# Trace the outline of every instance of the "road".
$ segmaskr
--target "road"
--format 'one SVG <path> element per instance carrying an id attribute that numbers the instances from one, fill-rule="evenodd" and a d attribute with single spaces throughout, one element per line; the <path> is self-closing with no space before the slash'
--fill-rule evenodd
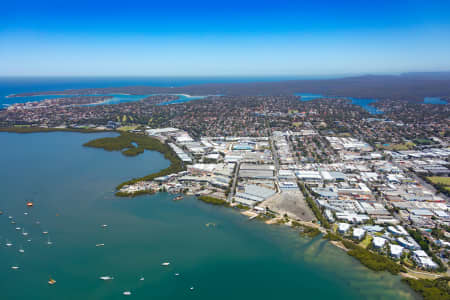
<path id="1" fill-rule="evenodd" d="M 228 195 L 227 200 L 230 204 L 232 199 L 232 198 L 235 194 L 237 180 L 239 172 L 240 166 L 240 162 L 237 162 L 234 175 L 231 189 L 229 194 Z"/>
<path id="2" fill-rule="evenodd" d="M 279 189 L 279 183 L 278 178 L 279 164 L 278 153 L 276 149 L 275 148 L 274 142 L 271 135 L 270 137 L 269 135 L 269 141 L 271 148 L 273 158 L 275 167 L 275 180 L 278 191 Z"/>

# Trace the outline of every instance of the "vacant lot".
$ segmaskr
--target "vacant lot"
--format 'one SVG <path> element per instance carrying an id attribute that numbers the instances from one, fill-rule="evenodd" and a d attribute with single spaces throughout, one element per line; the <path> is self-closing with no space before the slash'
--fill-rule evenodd
<path id="1" fill-rule="evenodd" d="M 260 206 L 265 207 L 269 207 L 270 209 L 279 213 L 282 215 L 287 214 L 290 218 L 298 219 L 304 221 L 311 221 L 316 220 L 313 213 L 307 204 L 304 198 L 302 193 L 299 191 L 290 191 L 288 192 L 283 192 L 280 194 L 276 194 L 263 202 Z"/>

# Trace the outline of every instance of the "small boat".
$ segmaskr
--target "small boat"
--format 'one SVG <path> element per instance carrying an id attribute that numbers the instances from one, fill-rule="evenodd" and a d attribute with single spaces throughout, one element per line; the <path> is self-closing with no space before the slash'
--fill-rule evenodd
<path id="1" fill-rule="evenodd" d="M 191 285 L 190 290 L 193 291 L 194 289 L 193 285 L 192 287 Z"/>
<path id="2" fill-rule="evenodd" d="M 15 224 L 17 223 L 13 220 L 12 219 L 11 224 Z"/>
<path id="3" fill-rule="evenodd" d="M 24 228 L 22 228 L 22 235 L 24 236 L 28 236 L 28 233 L 24 231 Z"/>
<path id="4" fill-rule="evenodd" d="M 7 241 L 5 245 L 8 247 L 11 247 L 13 244 L 11 242 Z"/>
<path id="5" fill-rule="evenodd" d="M 124 290 L 123 295 L 127 296 L 131 295 L 131 292 L 129 291 L 125 291 Z"/>
<path id="6" fill-rule="evenodd" d="M 113 280 L 114 278 L 110 276 L 102 276 L 100 277 L 99 278 L 99 279 L 104 281 Z"/>
<path id="7" fill-rule="evenodd" d="M 19 249 L 18 252 L 20 253 L 24 253 L 25 252 L 24 249 Z"/>
<path id="8" fill-rule="evenodd" d="M 11 269 L 16 270 L 20 269 L 20 267 L 18 266 L 12 266 Z"/>
<path id="9" fill-rule="evenodd" d="M 16 227 L 15 229 L 19 231 L 20 229 L 21 231 L 21 227 Z"/>
<path id="10" fill-rule="evenodd" d="M 165 266 L 169 266 L 170 264 L 170 262 L 164 262 L 160 265 Z"/>
<path id="11" fill-rule="evenodd" d="M 48 231 L 43 231 L 42 234 L 46 235 L 47 233 L 48 235 Z"/>
<path id="12" fill-rule="evenodd" d="M 28 212 L 24 212 L 24 215 L 28 215 Z"/>
<path id="13" fill-rule="evenodd" d="M 177 276 L 181 275 L 178 273 L 173 274 L 176 276 Z"/>
<path id="14" fill-rule="evenodd" d="M 100 244 L 96 244 L 96 247 L 101 247 L 106 245 L 102 243 L 101 243 Z"/>
<path id="15" fill-rule="evenodd" d="M 107 228 L 109 226 L 106 224 L 102 224 L 101 227 L 103 228 Z"/>
<path id="16" fill-rule="evenodd" d="M 8 219 L 13 219 L 13 217 L 11 216 L 9 216 Z"/>
<path id="17" fill-rule="evenodd" d="M 180 195 L 176 197 L 172 200 L 176 201 L 184 199 L 182 198 L 184 197 Z"/>
<path id="18" fill-rule="evenodd" d="M 50 238 L 48 238 L 47 244 L 50 245 L 54 244 L 50 241 Z"/>
<path id="19" fill-rule="evenodd" d="M 55 280 L 51 278 L 50 278 L 48 282 L 49 285 L 54 285 L 56 282 L 56 280 Z"/>
<path id="20" fill-rule="evenodd" d="M 32 240 L 31 239 L 27 239 L 27 242 L 31 242 Z"/>
<path id="21" fill-rule="evenodd" d="M 143 281 L 146 279 L 143 277 L 142 277 L 138 280 Z"/>
<path id="22" fill-rule="evenodd" d="M 34 205 L 32 201 L 29 201 L 26 203 L 27 207 L 32 207 Z"/>

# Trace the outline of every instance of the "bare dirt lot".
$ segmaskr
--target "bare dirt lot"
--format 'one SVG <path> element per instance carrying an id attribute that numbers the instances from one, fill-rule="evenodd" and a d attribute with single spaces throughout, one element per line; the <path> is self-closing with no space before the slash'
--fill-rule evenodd
<path id="1" fill-rule="evenodd" d="M 316 220 L 314 215 L 304 199 L 303 194 L 299 191 L 290 191 L 286 192 L 282 192 L 281 194 L 276 194 L 265 201 L 259 206 L 264 207 L 269 207 L 270 209 L 279 213 L 282 215 L 287 214 L 291 218 L 295 219 L 299 219 L 303 221 L 311 221 Z"/>

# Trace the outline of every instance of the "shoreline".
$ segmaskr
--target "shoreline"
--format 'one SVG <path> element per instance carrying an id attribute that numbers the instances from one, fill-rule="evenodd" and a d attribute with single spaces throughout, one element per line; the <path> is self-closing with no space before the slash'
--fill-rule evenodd
<path id="1" fill-rule="evenodd" d="M 121 197 L 132 197 L 145 194 L 153 194 L 156 192 L 152 190 L 145 190 L 128 193 L 120 191 L 122 187 L 142 181 L 150 181 L 155 178 L 168 175 L 173 173 L 177 173 L 184 170 L 185 168 L 182 162 L 175 153 L 167 144 L 163 143 L 157 139 L 144 135 L 128 133 L 129 132 L 120 132 L 118 136 L 111 138 L 102 138 L 93 140 L 86 143 L 82 146 L 102 149 L 106 151 L 119 151 L 126 156 L 135 156 L 144 152 L 144 150 L 156 151 L 164 155 L 164 158 L 170 161 L 170 165 L 166 168 L 139 178 L 134 178 L 121 183 L 116 186 L 116 191 L 115 195 Z"/>
<path id="2" fill-rule="evenodd" d="M 116 196 L 123 197 L 133 197 L 145 194 L 153 194 L 157 192 L 152 190 L 143 192 L 139 192 L 131 194 L 120 194 L 119 189 L 125 185 L 135 183 L 141 181 L 150 181 L 157 177 L 168 175 L 174 172 L 172 168 L 180 167 L 180 162 L 176 155 L 174 160 L 166 156 L 171 157 L 171 148 L 156 139 L 141 135 L 121 132 L 118 137 L 108 138 L 103 138 L 92 140 L 82 146 L 88 147 L 101 148 L 106 151 L 121 151 L 129 147 L 121 147 L 114 149 L 109 149 L 105 146 L 97 146 L 87 145 L 89 143 L 107 139 L 114 142 L 119 142 L 119 137 L 125 137 L 139 145 L 135 148 L 143 148 L 146 150 L 157 151 L 164 155 L 166 159 L 169 159 L 170 164 L 167 168 L 140 178 L 136 178 L 123 182 L 116 187 Z M 95 133 L 110 132 L 116 132 L 111 130 L 80 129 L 76 128 L 49 128 L 27 127 L 19 127 L 17 128 L 0 128 L 0 132 L 21 133 L 57 132 L 59 131 L 64 132 Z M 424 279 L 413 274 L 421 274 L 434 277 L 437 279 L 441 278 L 445 279 L 444 274 L 438 274 L 414 271 L 408 268 L 406 272 L 401 271 L 396 274 L 389 272 L 395 275 L 400 275 L 401 277 L 410 279 L 405 281 L 416 293 L 420 294 L 422 293 L 413 288 L 413 284 Z M 350 250 L 345 246 L 346 242 L 361 247 L 351 241 L 343 238 L 339 236 L 340 240 L 335 240 L 327 239 L 331 244 L 344 251 L 350 256 L 352 256 L 367 268 L 374 272 L 383 271 L 390 271 L 385 269 L 378 270 L 373 269 L 362 262 L 361 259 L 353 255 L 349 254 Z M 265 224 L 274 224 L 278 225 L 283 224 L 295 229 L 293 222 L 297 222 L 302 226 L 308 226 L 299 221 L 287 218 L 285 222 L 268 222 L 272 219 L 265 220 Z M 164 148 L 158 148 L 158 146 L 142 145 L 138 142 L 144 143 L 141 139 L 156 142 L 161 146 L 169 150 L 164 152 Z M 240 214 L 245 215 L 251 219 L 255 218 L 258 219 L 258 213 L 249 211 L 241 210 Z M 331 232 L 317 224 L 313 223 L 321 232 L 321 234 Z M 138 155 L 143 152 L 134 152 L 132 156 Z M 392 261 L 400 267 L 405 267 L 396 262 Z M 364 250 L 371 253 L 373 252 L 365 248 Z M 203 201 L 211 204 L 215 204 L 209 201 Z M 320 238 L 326 238 L 324 235 Z M 195 197 L 200 201 L 199 197 Z M 378 255 L 376 252 L 372 254 Z"/>
<path id="3" fill-rule="evenodd" d="M 4 128 L 0 128 L 0 132 L 15 133 L 23 134 L 28 133 L 35 133 L 58 132 L 67 132 L 90 133 L 94 133 L 111 132 L 115 132 L 114 130 L 106 129 L 96 129 L 74 128 L 59 128 L 53 127 L 49 128 L 39 127 L 2 127 Z"/>

